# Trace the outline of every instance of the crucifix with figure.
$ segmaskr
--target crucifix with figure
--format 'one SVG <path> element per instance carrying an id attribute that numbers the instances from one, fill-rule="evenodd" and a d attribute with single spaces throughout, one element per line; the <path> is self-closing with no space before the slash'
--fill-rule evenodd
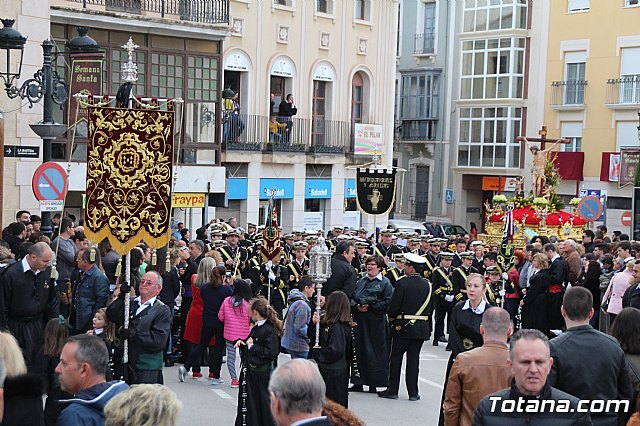
<path id="1" fill-rule="evenodd" d="M 515 139 L 523 143 L 523 148 L 526 143 L 533 154 L 533 186 L 532 188 L 534 197 L 541 197 L 544 193 L 544 187 L 546 183 L 545 171 L 545 167 L 548 160 L 548 155 L 556 147 L 560 144 L 568 144 L 571 142 L 566 139 L 547 139 L 547 127 L 543 125 L 539 132 L 540 138 L 529 138 L 525 136 L 520 136 Z M 553 143 L 550 148 L 545 149 L 547 143 Z M 536 146 L 535 143 L 540 143 L 540 147 Z"/>

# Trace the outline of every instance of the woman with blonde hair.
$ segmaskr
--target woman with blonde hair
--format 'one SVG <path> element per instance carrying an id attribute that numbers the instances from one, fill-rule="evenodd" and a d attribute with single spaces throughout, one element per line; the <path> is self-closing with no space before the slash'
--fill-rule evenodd
<path id="1" fill-rule="evenodd" d="M 172 390 L 164 385 L 154 384 L 140 384 L 135 385 L 113 397 L 106 405 L 104 409 L 105 421 L 105 426 L 174 426 L 178 415 L 182 408 L 182 404 Z"/>
<path id="2" fill-rule="evenodd" d="M 2 421 L 2 426 L 23 425 L 37 425 L 44 424 L 44 417 L 43 404 L 44 384 L 42 374 L 27 374 L 27 367 L 21 350 L 16 339 L 9 332 L 0 332 L 0 361 L 6 368 L 6 377 L 2 385 L 4 396 L 4 413 Z"/>
<path id="3" fill-rule="evenodd" d="M 0 358 L 4 363 L 7 377 L 12 377 L 28 373 L 27 372 L 27 367 L 21 350 L 17 341 L 11 333 L 7 332 L 0 332 Z"/>
<path id="4" fill-rule="evenodd" d="M 200 293 L 200 289 L 203 284 L 212 282 L 213 276 L 213 271 L 216 266 L 215 260 L 210 257 L 204 257 L 198 265 L 197 274 L 192 276 L 191 282 L 192 294 L 192 303 L 187 315 L 184 335 L 184 339 L 194 345 L 200 345 L 202 330 L 202 321 L 204 304 Z M 203 378 L 200 367 L 200 358 L 192 360 L 193 364 L 188 366 L 187 371 L 192 368 L 192 378 Z M 210 339 L 207 345 L 212 353 L 214 344 L 214 339 Z M 183 375 L 183 370 L 179 368 L 179 380 L 184 381 L 186 374 Z M 192 349 L 197 350 L 197 346 Z M 213 369 L 213 364 L 209 366 Z"/>

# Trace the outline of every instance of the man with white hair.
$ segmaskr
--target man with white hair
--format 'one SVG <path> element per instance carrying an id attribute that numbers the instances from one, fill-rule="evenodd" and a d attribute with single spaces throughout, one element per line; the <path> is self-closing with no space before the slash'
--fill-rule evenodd
<path id="1" fill-rule="evenodd" d="M 568 280 L 573 286 L 577 280 L 579 274 L 581 270 L 581 263 L 580 256 L 576 249 L 577 244 L 574 239 L 569 238 L 565 240 L 564 249 L 565 257 L 568 267 Z"/>
<path id="2" fill-rule="evenodd" d="M 125 339 L 129 340 L 129 363 L 131 375 L 127 380 L 128 384 L 151 383 L 163 384 L 162 366 L 164 349 L 171 330 L 172 317 L 169 308 L 157 298 L 163 286 L 163 278 L 158 272 L 150 271 L 144 274 L 140 282 L 139 292 L 140 296 L 130 301 L 130 319 L 128 327 L 120 330 L 120 341 L 122 346 Z M 120 295 L 107 307 L 107 318 L 118 326 L 123 325 L 124 317 L 125 294 L 130 291 L 129 285 L 122 283 Z"/>
<path id="3" fill-rule="evenodd" d="M 295 359 L 277 367 L 272 373 L 268 387 L 271 401 L 270 409 L 277 426 L 288 426 L 292 425 L 301 426 L 329 426 L 333 424 L 322 414 L 325 397 L 326 386 L 316 364 L 308 360 L 300 359 Z"/>

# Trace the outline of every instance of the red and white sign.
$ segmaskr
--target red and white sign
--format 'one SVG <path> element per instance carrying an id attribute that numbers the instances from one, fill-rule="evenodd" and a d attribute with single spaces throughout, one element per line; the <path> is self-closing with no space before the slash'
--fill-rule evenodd
<path id="1" fill-rule="evenodd" d="M 624 226 L 631 226 L 632 220 L 632 212 L 630 211 L 624 211 L 621 217 L 621 224 Z"/>
<path id="2" fill-rule="evenodd" d="M 40 201 L 47 200 L 64 200 L 68 190 L 68 180 L 66 171 L 58 164 L 54 162 L 48 162 L 39 166 L 35 172 L 32 181 L 32 188 L 36 199 Z"/>

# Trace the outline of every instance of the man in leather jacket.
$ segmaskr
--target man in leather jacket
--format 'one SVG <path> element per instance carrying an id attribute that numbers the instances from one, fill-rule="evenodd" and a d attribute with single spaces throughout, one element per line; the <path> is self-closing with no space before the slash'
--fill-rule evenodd
<path id="1" fill-rule="evenodd" d="M 632 392 L 626 365 L 625 354 L 616 339 L 594 329 L 588 324 L 593 314 L 593 302 L 591 292 L 585 288 L 575 286 L 565 292 L 561 311 L 567 326 L 566 332 L 550 341 L 551 355 L 554 361 L 549 378 L 550 385 L 584 400 L 632 400 Z M 610 412 L 592 413 L 593 425 L 613 425 L 626 423 L 628 413 L 621 410 L 617 413 L 612 410 Z"/>

